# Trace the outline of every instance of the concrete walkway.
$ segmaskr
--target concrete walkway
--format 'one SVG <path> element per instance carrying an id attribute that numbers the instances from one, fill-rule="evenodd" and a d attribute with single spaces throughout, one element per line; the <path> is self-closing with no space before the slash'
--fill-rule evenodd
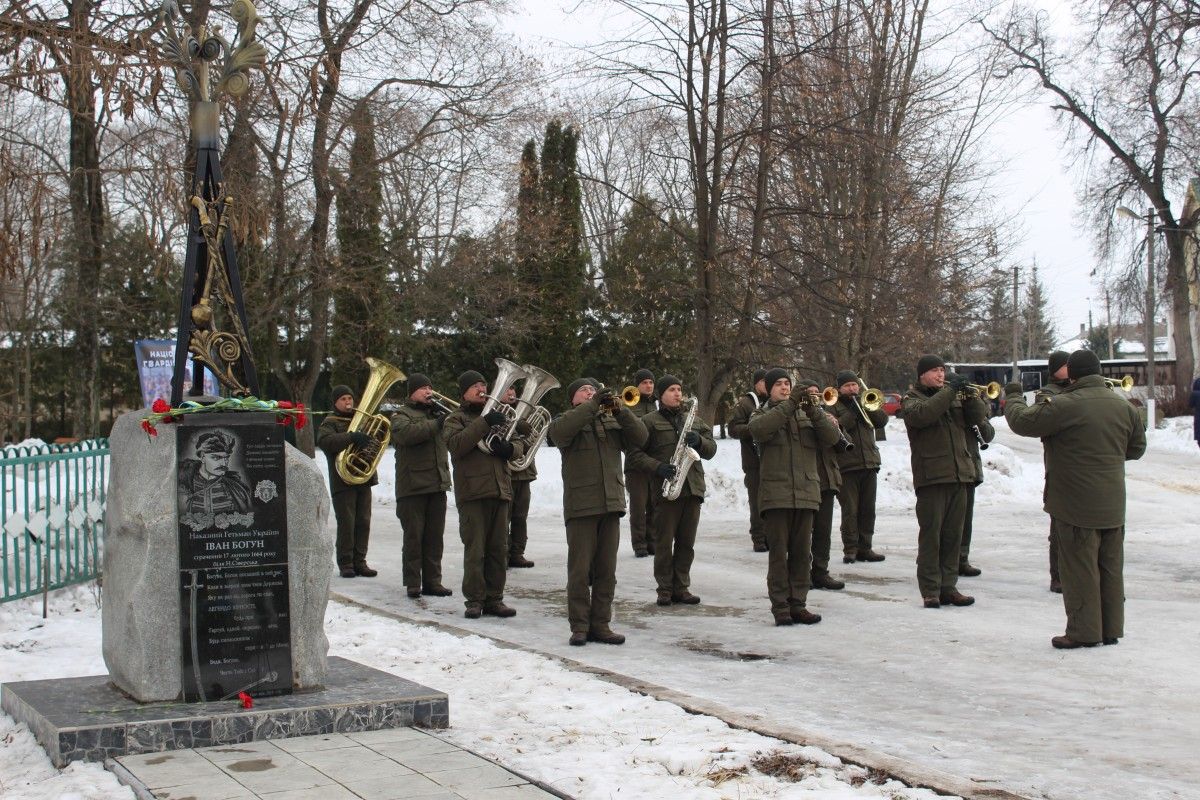
<path id="1" fill-rule="evenodd" d="M 547 792 L 518 775 L 427 732 L 408 727 L 359 733 L 321 735 L 120 757 L 108 767 L 143 799 L 167 800 L 357 800 L 545 800 L 566 796 Z"/>

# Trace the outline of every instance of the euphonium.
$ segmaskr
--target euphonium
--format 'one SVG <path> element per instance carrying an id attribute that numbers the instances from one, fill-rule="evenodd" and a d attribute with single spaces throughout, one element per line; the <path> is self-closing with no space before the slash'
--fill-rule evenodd
<path id="1" fill-rule="evenodd" d="M 676 469 L 675 477 L 663 481 L 662 496 L 669 500 L 676 500 L 680 496 L 690 468 L 700 457 L 696 450 L 686 444 L 686 436 L 694 424 L 698 406 L 697 400 L 693 398 L 690 402 L 690 407 L 679 433 L 679 438 L 670 462 Z"/>
<path id="2" fill-rule="evenodd" d="M 1126 375 L 1119 379 L 1114 379 L 1105 377 L 1104 381 L 1109 388 L 1122 390 L 1128 392 L 1134 387 L 1134 381 L 1132 376 Z"/>
<path id="3" fill-rule="evenodd" d="M 495 358 L 498 373 L 490 394 L 485 394 L 486 401 L 480 416 L 485 416 L 492 411 L 499 411 L 505 415 L 506 422 L 493 428 L 490 433 L 478 442 L 477 448 L 486 453 L 491 453 L 491 444 L 497 440 L 508 440 L 515 430 L 516 422 L 519 417 L 519 403 L 516 409 L 502 401 L 509 388 L 519 380 L 528 377 L 522 367 L 511 361 L 503 358 Z"/>
<path id="4" fill-rule="evenodd" d="M 379 359 L 369 357 L 364 359 L 370 368 L 369 378 L 352 417 L 348 432 L 363 432 L 373 440 L 362 449 L 352 444 L 340 452 L 335 461 L 336 472 L 346 484 L 360 485 L 370 480 L 385 452 L 390 441 L 390 422 L 384 415 L 374 413 L 393 384 L 406 379 L 406 375 L 399 369 Z"/>
<path id="5" fill-rule="evenodd" d="M 527 437 L 525 452 L 521 457 L 509 461 L 510 468 L 516 471 L 523 470 L 533 463 L 537 451 L 546 439 L 552 418 L 548 410 L 537 404 L 547 391 L 561 386 L 559 381 L 549 372 L 533 365 L 528 364 L 521 366 L 526 376 L 522 394 L 517 402 L 517 421 L 523 420 L 530 426 L 531 430 Z"/>

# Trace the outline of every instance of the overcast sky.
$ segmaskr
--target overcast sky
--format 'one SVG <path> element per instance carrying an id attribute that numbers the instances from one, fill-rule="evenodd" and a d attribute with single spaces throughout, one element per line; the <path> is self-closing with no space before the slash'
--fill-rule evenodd
<path id="1" fill-rule="evenodd" d="M 1095 237 L 1085 230 L 1085 212 L 1076 204 L 1075 187 L 1068 172 L 1071 165 L 1045 94 L 1029 105 L 1015 108 L 1009 117 L 995 126 L 990 137 L 993 159 L 1003 166 L 996 180 L 998 203 L 1023 236 L 1015 251 L 1014 262 L 1022 267 L 1022 284 L 1027 277 L 1029 264 L 1038 263 L 1040 279 L 1046 287 L 1058 341 L 1077 336 L 1080 324 L 1086 324 L 1090 305 L 1096 325 L 1105 323 L 1104 297 L 1093 285 L 1090 274 L 1097 265 L 1092 241 Z M 621 22 L 612 5 L 601 0 L 512 0 L 512 13 L 504 24 L 531 49 L 544 51 L 549 59 L 560 63 L 569 59 L 569 48 L 597 41 L 608 31 L 621 29 Z M 1057 13 L 1064 4 L 1048 3 Z"/>

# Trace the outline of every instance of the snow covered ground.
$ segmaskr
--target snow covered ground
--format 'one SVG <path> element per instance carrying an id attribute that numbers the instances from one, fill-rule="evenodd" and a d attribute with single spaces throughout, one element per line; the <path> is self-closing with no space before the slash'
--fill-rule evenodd
<path id="1" fill-rule="evenodd" d="M 978 492 L 973 560 L 985 574 L 959 583 L 979 600 L 971 609 L 922 610 L 914 578 L 916 529 L 904 426 L 893 422 L 883 452 L 876 548 L 889 557 L 880 564 L 831 565 L 848 586 L 842 592 L 813 592 L 809 606 L 826 617 L 817 627 L 773 628 L 765 595 L 765 556 L 750 551 L 736 442 L 722 441 L 716 458 L 706 464 L 711 494 L 703 509 L 692 587 L 702 606 L 655 607 L 650 559 L 635 559 L 626 541 L 621 548 L 614 627 L 630 636 L 626 646 L 566 646 L 565 557 L 557 451 L 541 451 L 530 524 L 532 570 L 510 570 L 507 601 L 520 612 L 513 620 L 464 620 L 461 611 L 461 552 L 453 510 L 448 521 L 444 567 L 456 597 L 408 600 L 400 583 L 400 528 L 394 513 L 392 459 L 385 459 L 376 499 L 370 562 L 381 571 L 379 579 L 334 580 L 335 593 L 423 620 L 443 622 L 668 687 L 778 725 L 809 731 L 1038 798 L 1199 798 L 1200 652 L 1196 623 L 1200 586 L 1195 569 L 1200 453 L 1180 419 L 1151 434 L 1150 452 L 1130 468 L 1126 552 L 1127 626 L 1120 646 L 1055 652 L 1048 641 L 1064 627 L 1061 598 L 1047 592 L 1046 517 L 1041 511 L 1041 444 L 1012 435 L 998 419 L 999 437 L 985 455 L 988 479 Z M 485 639 L 408 625 L 333 603 L 326 620 L 332 652 L 450 692 L 453 740 L 579 797 L 817 798 L 928 797 L 929 792 L 861 783 L 863 773 L 811 748 L 788 745 L 649 699 L 532 654 L 497 648 Z M 86 588 L 61 593 L 45 625 L 33 600 L 0 606 L 0 681 L 101 673 L 99 614 Z M 0 796 L 17 798 L 132 796 L 94 764 L 54 771 L 24 728 L 0 714 Z M 809 757 L 822 766 L 798 784 L 755 772 L 715 786 L 705 776 L 777 750 Z"/>

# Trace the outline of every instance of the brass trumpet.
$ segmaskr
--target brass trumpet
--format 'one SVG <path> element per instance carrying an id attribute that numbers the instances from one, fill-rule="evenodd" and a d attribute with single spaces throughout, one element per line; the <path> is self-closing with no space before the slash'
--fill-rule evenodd
<path id="1" fill-rule="evenodd" d="M 632 407 L 638 405 L 641 400 L 641 395 L 640 390 L 635 386 L 631 385 L 625 387 L 621 393 L 621 398 L 625 405 Z"/>
<path id="2" fill-rule="evenodd" d="M 1134 386 L 1134 381 L 1132 376 L 1126 375 L 1119 379 L 1114 379 L 1105 377 L 1104 380 L 1108 387 L 1114 389 L 1120 389 L 1128 393 Z"/>
<path id="3" fill-rule="evenodd" d="M 806 390 L 801 393 L 800 402 L 815 406 L 832 406 L 838 402 L 838 390 L 833 387 L 827 387 L 818 395 L 810 392 Z"/>
<path id="4" fill-rule="evenodd" d="M 973 390 L 983 396 L 990 400 L 994 400 L 1000 396 L 1002 389 L 1001 385 L 997 381 L 992 381 L 985 385 L 975 384 L 967 384 L 967 389 Z"/>

